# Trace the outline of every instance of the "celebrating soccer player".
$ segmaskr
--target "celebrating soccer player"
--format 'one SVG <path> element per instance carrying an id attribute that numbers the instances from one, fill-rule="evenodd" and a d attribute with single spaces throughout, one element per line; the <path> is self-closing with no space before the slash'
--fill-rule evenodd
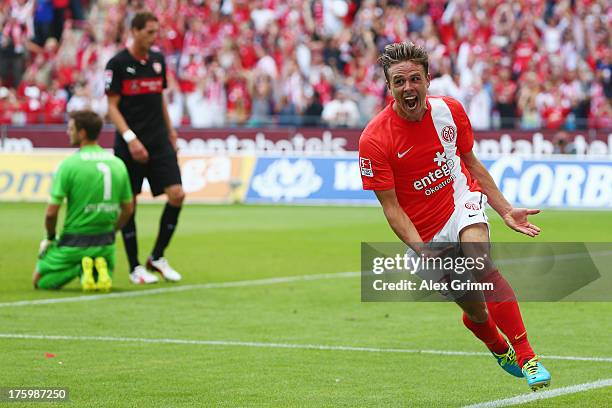
<path id="1" fill-rule="evenodd" d="M 133 18 L 131 24 L 132 44 L 113 57 L 107 64 L 105 76 L 110 118 L 117 128 L 114 147 L 116 155 L 124 161 L 128 170 L 135 198 L 141 191 L 143 180 L 145 176 L 150 184 L 152 195 L 157 196 L 163 193 L 167 194 L 167 201 L 160 220 L 159 231 L 155 245 L 145 267 L 139 263 L 135 219 L 134 214 L 122 230 L 123 237 L 131 272 L 130 277 L 131 282 L 137 284 L 157 283 L 158 277 L 147 270 L 159 272 L 167 281 L 180 281 L 181 275 L 171 267 L 163 255 L 175 230 L 185 195 L 182 188 L 176 150 L 177 133 L 172 126 L 162 91 L 166 86 L 166 68 L 163 56 L 159 53 L 151 50 L 159 31 L 158 19 L 151 12 L 139 12 Z"/>
<path id="2" fill-rule="evenodd" d="M 419 255 L 434 256 L 436 252 L 422 243 L 431 242 L 460 242 L 463 253 L 471 257 L 488 250 L 489 226 L 484 210 L 487 201 L 510 228 L 532 237 L 539 235 L 540 229 L 528 221 L 528 215 L 538 214 L 539 210 L 515 208 L 504 198 L 486 169 L 472 151 L 474 140 L 470 122 L 461 104 L 451 97 L 427 97 L 430 76 L 428 70 L 428 55 L 424 49 L 408 42 L 387 45 L 379 59 L 383 68 L 388 88 L 394 100 L 367 125 L 360 138 L 359 149 L 361 175 L 364 189 L 374 190 L 390 226 L 399 238 Z M 526 378 L 529 387 L 534 390 L 549 385 L 551 377 L 532 350 L 513 290 L 492 263 L 488 262 L 487 268 L 480 277 L 480 281 L 493 283 L 495 288 L 493 296 L 484 296 L 484 300 L 455 300 L 463 310 L 463 323 L 486 345 L 503 369 L 514 376 Z M 505 335 L 508 341 L 499 333 L 498 328 Z"/>
<path id="3" fill-rule="evenodd" d="M 38 261 L 33 276 L 33 284 L 35 288 L 48 289 L 58 289 L 80 274 L 83 291 L 99 290 L 110 291 L 112 284 L 112 274 L 115 263 L 115 232 L 127 222 L 133 211 L 132 194 L 127 171 L 123 162 L 97 145 L 98 136 L 102 126 L 102 119 L 91 110 L 71 113 L 67 131 L 72 145 L 80 147 L 78 151 L 63 161 L 56 172 L 53 181 L 50 202 L 46 211 L 45 224 L 47 236 L 40 244 Z M 56 228 L 59 209 L 64 199 L 67 199 L 67 210 L 62 235 L 56 241 Z M 97 272 L 97 280 L 95 280 L 94 267 Z"/>

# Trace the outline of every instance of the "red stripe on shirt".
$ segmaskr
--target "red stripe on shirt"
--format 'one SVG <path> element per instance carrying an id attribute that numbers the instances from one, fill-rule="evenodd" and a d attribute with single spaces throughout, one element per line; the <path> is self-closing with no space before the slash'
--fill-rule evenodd
<path id="1" fill-rule="evenodd" d="M 122 80 L 122 89 L 121 94 L 131 96 L 135 95 L 152 94 L 158 94 L 162 92 L 163 88 L 163 82 L 161 77 L 157 78 L 146 78 L 126 80 Z"/>

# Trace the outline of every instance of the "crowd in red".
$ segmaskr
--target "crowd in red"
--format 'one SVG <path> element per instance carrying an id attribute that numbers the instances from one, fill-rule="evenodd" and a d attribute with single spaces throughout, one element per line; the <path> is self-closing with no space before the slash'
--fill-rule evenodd
<path id="1" fill-rule="evenodd" d="M 453 96 L 462 102 L 476 128 L 612 128 L 611 49 L 612 5 L 606 0 L 543 1 L 455 0 L 103 0 L 92 2 L 74 0 L 3 0 L 0 10 L 0 124 L 64 123 L 66 111 L 89 107 L 104 115 L 107 108 L 104 93 L 104 67 L 110 57 L 129 42 L 129 19 L 137 10 L 151 9 L 160 19 L 159 47 L 166 57 L 169 73 L 168 104 L 173 122 L 198 127 L 244 125 L 361 126 L 389 101 L 382 70 L 377 66 L 377 56 L 386 44 L 408 39 L 425 47 L 430 54 L 431 94 Z"/>

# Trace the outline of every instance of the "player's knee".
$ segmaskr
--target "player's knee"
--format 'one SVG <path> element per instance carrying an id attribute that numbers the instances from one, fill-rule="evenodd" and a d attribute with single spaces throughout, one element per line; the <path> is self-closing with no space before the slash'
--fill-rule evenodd
<path id="1" fill-rule="evenodd" d="M 488 319 L 488 311 L 485 302 L 476 302 L 474 303 L 470 303 L 468 307 L 464 308 L 465 313 L 468 315 L 469 319 L 475 322 L 486 322 Z"/>
<path id="2" fill-rule="evenodd" d="M 498 270 L 494 263 L 490 261 L 490 258 L 483 258 L 486 259 L 482 263 L 482 267 L 474 268 L 470 271 L 475 279 L 480 282 L 486 279 L 486 277 L 491 275 L 492 273 L 496 273 Z"/>
<path id="3" fill-rule="evenodd" d="M 168 200 L 171 205 L 175 207 L 179 207 L 182 205 L 185 198 L 185 194 L 182 188 L 177 188 L 179 189 L 174 189 L 169 192 L 168 196 Z"/>
<path id="4" fill-rule="evenodd" d="M 36 289 L 49 290 L 57 290 L 61 289 L 64 285 L 66 283 L 62 282 L 62 283 L 55 282 L 51 280 L 42 279 L 37 282 L 35 287 Z"/>
<path id="5" fill-rule="evenodd" d="M 484 223 L 475 223 L 477 224 L 472 224 L 465 227 L 459 232 L 459 238 L 462 243 L 478 243 L 489 242 L 489 234 L 488 225 Z"/>
<path id="6" fill-rule="evenodd" d="M 38 283 L 41 277 L 40 273 L 39 273 L 35 271 L 34 272 L 32 276 L 32 281 L 33 287 L 34 289 L 38 289 Z"/>

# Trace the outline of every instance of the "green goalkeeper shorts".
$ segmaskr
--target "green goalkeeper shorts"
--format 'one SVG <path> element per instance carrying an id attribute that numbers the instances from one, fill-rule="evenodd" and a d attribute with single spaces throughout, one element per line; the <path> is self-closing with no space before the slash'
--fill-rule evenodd
<path id="1" fill-rule="evenodd" d="M 83 247 L 59 246 L 54 242 L 48 249 L 41 259 L 39 259 L 36 266 L 36 270 L 42 276 L 54 273 L 65 273 L 73 279 L 81 275 L 81 262 L 82 258 L 87 256 L 95 259 L 97 257 L 104 257 L 107 261 L 109 272 L 111 275 L 115 265 L 115 244 L 101 246 Z"/>

